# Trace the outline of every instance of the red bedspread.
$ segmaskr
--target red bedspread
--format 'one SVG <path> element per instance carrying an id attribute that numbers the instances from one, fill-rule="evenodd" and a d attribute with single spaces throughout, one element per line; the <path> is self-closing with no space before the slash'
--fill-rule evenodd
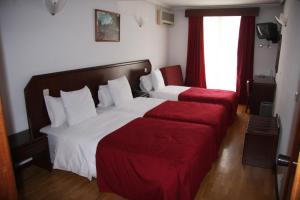
<path id="1" fill-rule="evenodd" d="M 215 129 L 215 133 L 216 133 L 215 137 L 218 148 L 222 140 L 226 133 L 228 124 L 227 119 L 227 115 L 226 110 L 223 105 L 203 103 L 189 102 L 166 101 L 147 112 L 143 117 L 148 117 L 165 119 L 178 121 L 182 121 L 208 125 Z"/>
<path id="2" fill-rule="evenodd" d="M 219 104 L 223 105 L 228 110 L 229 116 L 229 122 L 233 122 L 236 115 L 237 108 L 238 102 L 236 93 L 232 91 L 221 90 L 211 89 L 207 89 L 193 87 L 181 93 L 178 98 L 181 101 L 190 101 L 201 102 Z"/>
<path id="3" fill-rule="evenodd" d="M 210 168 L 213 161 L 216 156 L 216 151 L 212 132 L 214 131 L 211 127 L 197 124 L 147 118 L 138 118 L 103 138 L 98 144 L 96 155 L 97 179 L 100 192 L 113 192 L 131 200 L 193 200 L 202 180 Z"/>

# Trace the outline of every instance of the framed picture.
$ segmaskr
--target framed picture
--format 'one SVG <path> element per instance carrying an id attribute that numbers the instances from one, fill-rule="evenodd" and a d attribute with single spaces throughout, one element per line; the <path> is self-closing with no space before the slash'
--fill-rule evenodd
<path id="1" fill-rule="evenodd" d="M 120 40 L 120 14 L 102 10 L 95 9 L 95 40 L 101 42 L 101 41 L 106 42 L 119 42 Z"/>

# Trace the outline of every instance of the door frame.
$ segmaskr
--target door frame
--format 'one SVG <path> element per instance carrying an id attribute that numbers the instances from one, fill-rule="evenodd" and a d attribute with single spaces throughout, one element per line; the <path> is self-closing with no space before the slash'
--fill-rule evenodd
<path id="1" fill-rule="evenodd" d="M 291 161 L 296 161 L 297 162 L 300 149 L 300 103 L 298 102 L 297 101 L 296 108 L 296 112 L 294 116 L 296 116 L 294 123 L 295 125 L 293 129 L 293 133 L 290 139 L 291 147 L 288 152 L 289 157 L 290 155 Z M 286 178 L 283 185 L 283 190 L 282 199 L 285 200 L 289 200 L 291 196 L 291 191 L 293 184 L 296 169 L 295 165 L 292 164 L 292 162 L 290 162 L 289 166 L 288 166 Z"/>
<path id="2" fill-rule="evenodd" d="M 297 164 L 297 166 L 295 174 L 293 183 L 291 191 L 291 199 L 294 200 L 300 199 L 300 166 Z M 298 161 L 297 163 L 300 163 L 300 151 L 298 157 Z"/>
<path id="3" fill-rule="evenodd" d="M 1 98 L 1 95 L 0 97 L 0 164 L 1 168 L 0 173 L 0 199 L 15 200 L 17 199 L 17 192 L 15 179 L 14 172 L 11 159 L 9 143 L 8 142 L 8 137 L 5 125 L 3 110 Z"/>

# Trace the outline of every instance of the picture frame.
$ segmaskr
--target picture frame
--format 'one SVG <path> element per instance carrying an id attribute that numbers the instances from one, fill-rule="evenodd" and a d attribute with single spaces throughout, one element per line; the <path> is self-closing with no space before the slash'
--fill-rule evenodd
<path id="1" fill-rule="evenodd" d="M 98 42 L 120 42 L 120 14 L 118 13 L 103 10 L 97 9 L 95 9 L 95 41 Z"/>

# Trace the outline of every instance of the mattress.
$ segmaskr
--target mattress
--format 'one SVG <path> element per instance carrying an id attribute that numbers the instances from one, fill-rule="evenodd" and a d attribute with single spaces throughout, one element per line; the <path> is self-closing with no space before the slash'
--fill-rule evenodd
<path id="1" fill-rule="evenodd" d="M 238 100 L 236 93 L 232 91 L 212 89 L 199 88 L 195 87 L 175 86 L 167 86 L 165 87 L 160 89 L 156 91 L 150 91 L 149 93 L 151 97 L 156 98 L 179 101 L 188 101 L 208 103 L 218 104 L 222 105 L 227 109 L 229 121 L 231 124 L 234 120 L 236 115 Z"/>
<path id="2" fill-rule="evenodd" d="M 170 100 L 178 101 L 178 97 L 180 94 L 181 93 L 189 89 L 190 89 L 190 87 L 182 86 L 176 86 L 170 85 L 155 91 L 150 91 L 149 93 L 150 97 L 155 98 L 165 99 Z"/>
<path id="3" fill-rule="evenodd" d="M 161 119 L 176 121 L 187 122 L 201 124 L 209 125 L 214 129 L 216 134 L 215 137 L 217 147 L 219 147 L 226 133 L 227 129 L 228 121 L 226 109 L 221 105 L 215 104 L 196 102 L 187 102 L 169 101 L 161 99 L 152 98 L 138 97 L 118 107 L 110 108 L 117 110 L 136 114 L 142 117 Z"/>
<path id="4" fill-rule="evenodd" d="M 216 152 L 213 135 L 214 130 L 209 126 L 197 124 L 154 119 L 150 118 L 137 118 L 114 132 L 104 137 L 99 143 L 96 154 L 97 170 L 97 180 L 100 192 L 114 192 L 128 199 L 135 200 L 190 200 L 194 199 L 196 193 L 203 179 L 209 170 L 216 157 Z"/>
<path id="5" fill-rule="evenodd" d="M 65 124 L 59 127 L 55 128 L 49 126 L 43 127 L 40 131 L 48 135 L 49 141 L 49 146 L 54 169 L 59 169 L 72 172 L 85 177 L 91 180 L 93 176 L 96 177 L 95 155 L 98 142 L 105 136 L 123 126 L 138 117 L 137 114 L 118 111 L 112 109 L 107 111 L 99 113 L 97 116 L 78 124 L 71 126 Z"/>
<path id="6" fill-rule="evenodd" d="M 227 131 L 228 119 L 227 117 L 228 115 L 225 108 L 222 105 L 206 103 L 190 102 L 185 102 L 167 101 L 150 110 L 144 115 L 144 117 L 160 119 L 176 121 L 186 122 L 198 124 L 204 124 L 212 127 L 215 131 L 213 132 L 216 143 L 218 149 Z"/>
<path id="7" fill-rule="evenodd" d="M 134 113 L 141 117 L 142 117 L 150 110 L 156 107 L 165 102 L 167 101 L 163 99 L 154 98 L 138 97 L 136 98 L 135 98 L 130 101 L 129 101 L 121 106 L 115 106 L 111 107 L 111 110 L 121 111 L 130 113 Z M 102 112 L 102 108 L 97 108 L 98 112 Z M 108 109 L 107 107 L 106 109 Z"/>
<path id="8" fill-rule="evenodd" d="M 225 107 L 228 113 L 228 119 L 231 124 L 234 120 L 236 116 L 237 107 L 238 103 L 238 99 L 236 93 L 232 91 L 225 90 L 211 89 L 193 87 L 189 89 L 181 93 L 180 92 L 179 98 L 178 96 L 179 101 L 188 101 L 199 102 L 217 104 L 221 105 Z"/>

